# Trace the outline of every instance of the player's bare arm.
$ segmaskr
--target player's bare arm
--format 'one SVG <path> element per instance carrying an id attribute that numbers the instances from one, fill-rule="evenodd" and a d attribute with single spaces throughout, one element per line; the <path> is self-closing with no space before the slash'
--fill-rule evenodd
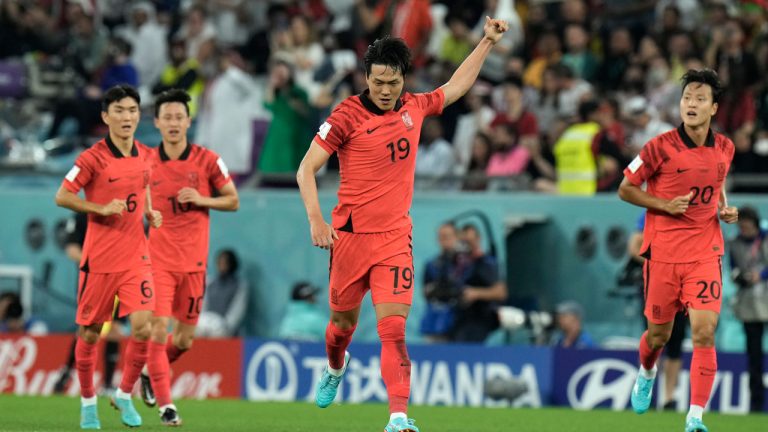
<path id="1" fill-rule="evenodd" d="M 729 224 L 737 223 L 739 217 L 738 208 L 730 206 L 728 204 L 726 193 L 724 190 L 721 190 L 718 206 L 720 219 Z"/>
<path id="2" fill-rule="evenodd" d="M 324 220 L 319 202 L 317 187 L 315 176 L 319 169 L 328 161 L 330 154 L 323 149 L 320 145 L 313 141 L 302 161 L 297 172 L 297 181 L 307 214 L 310 225 L 310 232 L 313 245 L 325 249 L 332 249 L 334 241 L 339 238 L 334 229 Z"/>
<path id="3" fill-rule="evenodd" d="M 671 215 L 679 215 L 685 213 L 693 196 L 692 192 L 686 195 L 676 197 L 670 200 L 667 200 L 653 196 L 644 191 L 639 187 L 633 184 L 625 177 L 622 182 L 619 188 L 619 197 L 625 201 L 638 206 L 653 210 L 665 212 Z"/>
<path id="4" fill-rule="evenodd" d="M 239 198 L 236 187 L 231 181 L 218 190 L 220 196 L 214 197 L 204 196 L 200 194 L 198 190 L 190 187 L 185 187 L 179 190 L 177 197 L 178 203 L 190 203 L 200 207 L 204 207 L 216 210 L 225 211 L 236 211 L 239 207 Z"/>
<path id="5" fill-rule="evenodd" d="M 503 20 L 493 19 L 486 17 L 486 22 L 484 26 L 484 31 L 485 35 L 475 48 L 456 70 L 449 81 L 441 87 L 445 96 L 443 107 L 446 107 L 462 97 L 473 85 L 488 54 L 492 49 L 494 45 L 498 42 L 509 27 L 507 22 Z"/>
<path id="6" fill-rule="evenodd" d="M 55 201 L 58 206 L 82 213 L 94 213 L 102 216 L 121 215 L 128 208 L 124 200 L 114 199 L 110 202 L 105 204 L 99 204 L 88 201 L 73 193 L 62 186 L 57 192 L 55 197 Z"/>

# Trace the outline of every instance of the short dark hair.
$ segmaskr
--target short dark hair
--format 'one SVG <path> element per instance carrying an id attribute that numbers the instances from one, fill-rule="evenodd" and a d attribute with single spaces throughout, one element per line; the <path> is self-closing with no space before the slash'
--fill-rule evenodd
<path id="1" fill-rule="evenodd" d="M 758 212 L 755 208 L 748 206 L 743 207 L 739 208 L 739 221 L 752 221 L 759 229 L 760 225 L 760 217 Z"/>
<path id="2" fill-rule="evenodd" d="M 474 231 L 477 235 L 479 238 L 480 236 L 480 232 L 478 228 L 475 224 L 470 223 L 466 223 L 468 224 L 463 225 L 461 229 L 462 232 L 470 231 Z"/>
<path id="3" fill-rule="evenodd" d="M 372 65 L 376 64 L 388 66 L 396 71 L 400 71 L 404 77 L 410 71 L 411 65 L 411 52 L 403 39 L 386 36 L 381 39 L 378 39 L 368 46 L 363 58 L 366 76 L 370 76 Z"/>
<path id="4" fill-rule="evenodd" d="M 585 122 L 589 121 L 590 116 L 594 113 L 598 111 L 600 107 L 598 102 L 592 99 L 588 99 L 581 102 L 578 107 L 578 112 L 580 121 Z"/>
<path id="5" fill-rule="evenodd" d="M 176 102 L 184 105 L 187 115 L 189 115 L 189 103 L 191 99 L 190 95 L 185 91 L 181 89 L 169 89 L 159 94 L 155 100 L 155 118 L 158 118 L 161 106 L 166 103 L 172 103 Z"/>
<path id="6" fill-rule="evenodd" d="M 108 89 L 104 94 L 102 100 L 102 111 L 107 112 L 110 105 L 127 97 L 134 99 L 139 106 L 140 104 L 140 97 L 138 91 L 132 86 L 125 84 L 119 84 Z"/>
<path id="7" fill-rule="evenodd" d="M 229 266 L 229 270 L 228 274 L 232 274 L 236 273 L 240 266 L 238 257 L 234 250 L 230 249 L 224 249 L 219 252 L 217 256 L 217 260 L 222 258 L 226 260 Z"/>
<path id="8" fill-rule="evenodd" d="M 692 83 L 697 83 L 709 85 L 711 88 L 714 103 L 718 103 L 723 90 L 722 84 L 716 72 L 711 69 L 706 68 L 698 70 L 688 70 L 681 78 L 683 92 L 687 86 Z"/>

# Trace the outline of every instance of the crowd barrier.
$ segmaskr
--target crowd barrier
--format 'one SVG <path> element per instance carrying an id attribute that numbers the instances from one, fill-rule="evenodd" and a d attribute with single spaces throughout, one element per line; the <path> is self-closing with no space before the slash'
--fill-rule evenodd
<path id="1" fill-rule="evenodd" d="M 489 347 L 470 345 L 414 345 L 408 348 L 412 363 L 411 400 L 414 404 L 457 406 L 515 407 L 567 406 L 584 410 L 600 407 L 621 410 L 629 408 L 629 397 L 637 369 L 637 353 L 629 351 L 579 350 L 525 346 Z M 193 350 L 173 364 L 172 393 L 175 398 L 241 398 L 253 401 L 295 401 L 312 399 L 314 385 L 326 364 L 324 344 L 254 339 L 244 339 L 197 339 Z M 55 335 L 39 337 L 0 335 L 0 392 L 22 395 L 50 395 L 72 342 L 72 335 Z M 375 344 L 353 343 L 350 348 L 352 358 L 338 396 L 339 401 L 355 403 L 386 401 L 386 393 L 380 374 L 379 346 Z M 749 408 L 749 390 L 746 357 L 742 354 L 722 354 L 718 355 L 718 370 L 709 409 L 726 413 L 746 413 Z M 525 383 L 528 391 L 513 400 L 494 400 L 484 394 L 487 381 L 502 382 L 510 380 Z M 689 402 L 689 378 L 690 354 L 684 354 L 679 383 L 675 393 L 678 409 L 685 410 Z M 78 394 L 78 384 L 76 378 L 65 392 L 73 396 Z M 101 384 L 100 363 L 96 379 L 97 387 Z M 656 395 L 661 393 L 661 380 L 657 380 Z M 114 380 L 119 380 L 119 369 Z M 763 380 L 768 382 L 768 372 Z"/>

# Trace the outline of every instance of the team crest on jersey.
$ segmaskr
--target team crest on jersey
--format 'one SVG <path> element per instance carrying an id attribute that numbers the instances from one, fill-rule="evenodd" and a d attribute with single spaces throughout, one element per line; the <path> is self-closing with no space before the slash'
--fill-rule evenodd
<path id="1" fill-rule="evenodd" d="M 413 121 L 408 111 L 404 111 L 401 115 L 402 120 L 408 130 L 409 130 L 413 129 L 414 125 Z"/>
<path id="2" fill-rule="evenodd" d="M 196 189 L 198 187 L 199 183 L 198 173 L 196 172 L 189 172 L 188 175 L 188 182 L 189 186 Z"/>
<path id="3" fill-rule="evenodd" d="M 724 181 L 726 173 L 726 167 L 725 163 L 721 162 L 719 163 L 718 164 L 718 180 L 716 181 L 720 182 Z"/>

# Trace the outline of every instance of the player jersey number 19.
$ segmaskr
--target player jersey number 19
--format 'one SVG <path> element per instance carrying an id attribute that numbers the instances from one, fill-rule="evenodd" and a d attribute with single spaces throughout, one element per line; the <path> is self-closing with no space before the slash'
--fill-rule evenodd
<path id="1" fill-rule="evenodd" d="M 391 142 L 386 146 L 390 150 L 390 154 L 391 162 L 396 162 L 396 153 L 398 159 L 401 160 L 405 159 L 409 156 L 410 152 L 410 145 L 409 141 L 405 138 L 400 138 L 397 143 Z"/>

